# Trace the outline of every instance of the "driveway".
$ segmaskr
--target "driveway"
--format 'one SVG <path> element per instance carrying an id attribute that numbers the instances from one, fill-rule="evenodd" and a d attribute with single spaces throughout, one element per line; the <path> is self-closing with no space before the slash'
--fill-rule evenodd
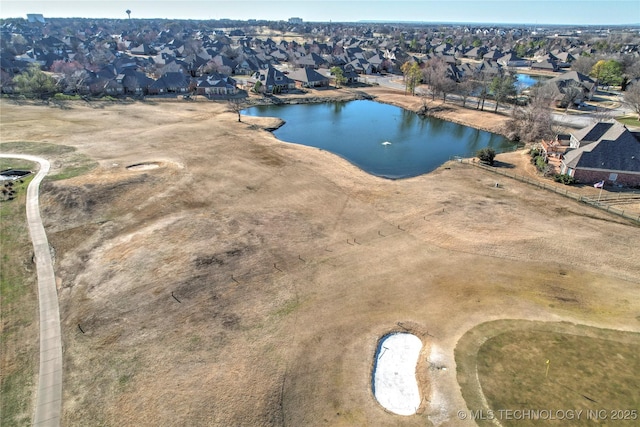
<path id="1" fill-rule="evenodd" d="M 60 321 L 58 300 L 53 265 L 48 240 L 41 220 L 39 206 L 39 185 L 50 169 L 49 161 L 35 156 L 14 154 L 0 154 L 1 158 L 17 158 L 39 163 L 40 168 L 27 190 L 26 210 L 29 230 L 34 249 L 34 258 L 37 270 L 40 328 L 40 357 L 35 413 L 33 421 L 34 426 L 56 427 L 60 425 L 60 421 L 62 402 L 62 353 Z"/>

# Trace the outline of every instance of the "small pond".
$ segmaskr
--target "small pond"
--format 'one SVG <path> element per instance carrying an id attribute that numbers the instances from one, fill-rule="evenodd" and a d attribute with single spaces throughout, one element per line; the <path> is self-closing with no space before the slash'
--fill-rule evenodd
<path id="1" fill-rule="evenodd" d="M 491 147 L 497 152 L 509 151 L 515 149 L 515 143 L 502 136 L 430 117 L 422 117 L 414 113 L 395 106 L 365 100 L 347 102 L 250 107 L 242 113 L 249 116 L 278 117 L 287 122 L 273 133 L 279 140 L 320 148 L 340 156 L 370 174 L 391 179 L 408 178 L 430 172 L 455 156 L 471 157 L 482 148 Z"/>
<path id="2" fill-rule="evenodd" d="M 522 73 L 518 73 L 514 76 L 516 77 L 516 82 L 515 82 L 518 93 L 529 88 L 539 82 L 544 82 L 550 79 L 551 77 L 544 76 L 532 75 Z"/>

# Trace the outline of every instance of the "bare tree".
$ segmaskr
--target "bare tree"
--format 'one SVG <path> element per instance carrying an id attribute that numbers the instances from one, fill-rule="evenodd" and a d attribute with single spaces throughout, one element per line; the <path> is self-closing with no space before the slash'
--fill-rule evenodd
<path id="1" fill-rule="evenodd" d="M 510 119 L 506 125 L 507 134 L 510 139 L 526 142 L 537 142 L 543 139 L 551 139 L 558 134 L 558 130 L 554 124 L 550 106 L 553 96 L 549 86 L 541 86 L 536 89 L 530 102 L 527 106 L 514 108 Z"/>
<path id="2" fill-rule="evenodd" d="M 432 95 L 435 99 L 435 94 L 441 95 L 443 99 L 443 102 L 446 102 L 446 96 L 455 91 L 456 84 L 449 65 L 441 58 L 433 58 L 427 61 L 425 69 L 430 69 L 430 84 L 432 92 Z"/>
<path id="3" fill-rule="evenodd" d="M 571 69 L 585 75 L 588 75 L 597 61 L 597 59 L 593 57 L 585 56 L 581 56 L 571 63 Z"/>
<path id="4" fill-rule="evenodd" d="M 86 82 L 89 80 L 90 76 L 87 71 L 83 69 L 84 70 L 77 70 L 70 74 L 65 75 L 62 81 L 60 82 L 63 86 L 64 91 L 78 94 L 85 89 Z"/>
<path id="5" fill-rule="evenodd" d="M 443 59 L 435 57 L 427 60 L 424 64 L 422 71 L 422 80 L 429 88 L 431 92 L 432 100 L 435 100 L 436 95 L 439 93 L 438 86 L 441 80 L 441 74 L 443 74 L 444 65 L 446 65 Z"/>
<path id="6" fill-rule="evenodd" d="M 479 109 L 484 112 L 484 107 L 485 101 L 489 93 L 489 89 L 493 79 L 493 76 L 489 73 L 483 72 L 479 72 L 476 77 L 476 81 L 479 91 L 478 103 L 475 109 Z"/>
<path id="7" fill-rule="evenodd" d="M 466 107 L 466 103 L 468 98 L 473 95 L 477 87 L 475 81 L 469 76 L 463 76 L 460 81 L 456 86 L 455 92 L 462 98 L 463 103 L 463 107 Z"/>
<path id="8" fill-rule="evenodd" d="M 564 96 L 560 102 L 561 106 L 564 106 L 566 112 L 571 106 L 576 104 L 576 102 L 581 102 L 584 96 L 584 92 L 583 88 L 579 83 L 574 81 L 570 81 L 568 85 L 564 89 Z"/>
<path id="9" fill-rule="evenodd" d="M 248 104 L 246 103 L 245 99 L 239 98 L 233 98 L 228 100 L 227 105 L 227 111 L 230 112 L 236 113 L 238 117 L 238 122 L 241 122 L 241 112 L 245 109 L 246 109 Z"/>
<path id="10" fill-rule="evenodd" d="M 640 83 L 636 83 L 629 86 L 624 94 L 624 104 L 631 108 L 638 115 L 638 119 L 640 122 Z"/>
<path id="11" fill-rule="evenodd" d="M 595 111 L 591 112 L 590 117 L 592 123 L 595 123 L 612 121 L 614 117 L 614 111 L 604 108 L 599 108 L 597 107 Z"/>
<path id="12" fill-rule="evenodd" d="M 490 89 L 494 97 L 495 105 L 494 113 L 497 113 L 500 102 L 505 102 L 510 96 L 514 96 L 516 94 L 515 79 L 509 75 L 502 76 L 498 76 L 493 79 L 490 86 Z"/>

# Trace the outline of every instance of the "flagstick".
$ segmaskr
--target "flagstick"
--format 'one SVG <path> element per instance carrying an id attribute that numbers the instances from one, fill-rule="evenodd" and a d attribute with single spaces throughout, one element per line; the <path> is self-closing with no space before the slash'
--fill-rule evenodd
<path id="1" fill-rule="evenodd" d="M 604 185 L 604 183 L 600 188 L 599 196 L 598 199 L 598 203 L 600 203 L 600 199 L 601 195 Z"/>
<path id="2" fill-rule="evenodd" d="M 546 369 L 545 378 L 547 378 L 549 370 L 550 362 L 550 360 L 546 360 Z"/>

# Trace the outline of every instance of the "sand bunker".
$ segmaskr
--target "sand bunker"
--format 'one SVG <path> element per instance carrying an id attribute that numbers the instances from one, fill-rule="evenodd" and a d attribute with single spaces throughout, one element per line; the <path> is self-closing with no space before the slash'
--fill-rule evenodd
<path id="1" fill-rule="evenodd" d="M 406 333 L 397 333 L 383 337 L 380 341 L 376 355 L 372 384 L 374 396 L 383 407 L 392 412 L 401 415 L 412 415 L 416 413 L 421 401 L 419 389 L 416 378 L 416 368 L 420 352 L 422 348 L 422 342 L 417 336 Z"/>
<path id="2" fill-rule="evenodd" d="M 127 166 L 127 169 L 131 171 L 141 171 L 159 168 L 162 165 L 158 162 L 147 162 L 145 163 L 140 163 Z"/>

